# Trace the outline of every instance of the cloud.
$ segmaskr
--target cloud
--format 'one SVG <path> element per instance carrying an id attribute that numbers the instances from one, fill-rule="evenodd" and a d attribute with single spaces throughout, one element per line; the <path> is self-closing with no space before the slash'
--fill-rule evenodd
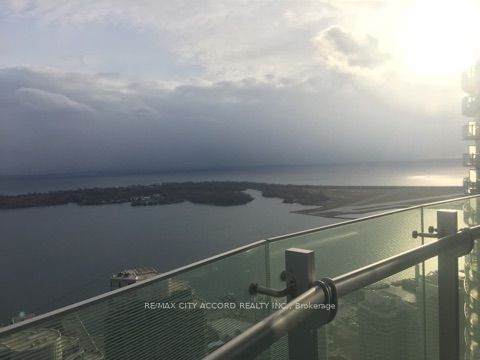
<path id="1" fill-rule="evenodd" d="M 394 107 L 350 76 L 336 73 L 323 73 L 307 79 L 274 77 L 225 81 L 169 87 L 153 82 L 130 82 L 120 77 L 67 72 L 53 69 L 23 68 L 0 69 L 0 104 L 2 111 L 0 122 L 0 174 L 61 172 L 103 170 L 177 170 L 269 165 L 290 165 L 367 160 L 406 159 L 451 156 L 461 152 L 462 144 L 459 135 L 447 143 L 438 141 L 448 133 L 455 133 L 458 128 L 457 119 L 443 118 L 443 127 L 438 127 L 438 117 Z M 413 127 L 420 134 L 430 134 L 418 144 L 418 137 L 410 132 Z M 56 109 L 42 112 L 37 109 Z M 86 107 L 96 111 L 82 111 Z"/>
<path id="2" fill-rule="evenodd" d="M 75 30 L 87 30 L 93 26 L 99 26 L 101 30 L 100 36 L 109 31 L 106 27 L 118 29 L 124 27 L 129 29 L 130 33 L 136 32 L 145 36 L 152 34 L 156 41 L 155 46 L 164 46 L 175 58 L 177 63 L 184 66 L 194 66 L 201 69 L 203 77 L 213 81 L 227 80 L 238 80 L 248 77 L 262 77 L 267 74 L 274 74 L 282 76 L 300 76 L 312 71 L 312 46 L 309 39 L 321 30 L 330 25 L 337 13 L 337 6 L 332 2 L 299 2 L 291 3 L 272 0 L 258 1 L 237 1 L 231 4 L 213 0 L 184 2 L 147 0 L 132 1 L 128 0 L 72 0 L 67 2 L 55 0 L 24 0 L 20 2 L 11 0 L 10 12 L 15 15 L 45 26 L 59 26 Z M 125 47 L 133 46 L 126 41 Z"/>
<path id="3" fill-rule="evenodd" d="M 91 107 L 80 103 L 73 100 L 64 95 L 34 88 L 26 88 L 22 87 L 15 91 L 15 96 L 21 106 L 26 106 L 34 110 L 45 111 L 53 110 L 60 111 L 94 111 Z"/>
<path id="4" fill-rule="evenodd" d="M 318 34 L 313 40 L 317 48 L 317 56 L 331 66 L 341 68 L 354 68 L 356 67 L 370 69 L 376 68 L 391 59 L 391 55 L 380 50 L 379 41 L 371 35 L 366 35 L 360 38 L 344 30 L 338 26 L 331 26 Z"/>
<path id="5" fill-rule="evenodd" d="M 177 2 L 150 0 L 11 0 L 0 4 L 1 16 L 8 19 L 5 54 L 0 61 L 0 174 L 136 169 L 170 170 L 200 168 L 250 166 L 269 164 L 286 165 L 343 161 L 408 159 L 457 156 L 463 147 L 458 131 L 460 89 L 455 79 L 437 83 L 412 77 L 399 64 L 398 53 L 389 41 L 395 27 L 392 22 L 406 5 L 395 2 L 359 1 L 292 2 L 239 0 L 234 3 L 214 1 Z"/>

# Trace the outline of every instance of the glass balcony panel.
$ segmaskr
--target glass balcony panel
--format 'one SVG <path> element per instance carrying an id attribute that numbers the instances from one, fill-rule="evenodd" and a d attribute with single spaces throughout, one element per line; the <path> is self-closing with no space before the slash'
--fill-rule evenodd
<path id="1" fill-rule="evenodd" d="M 480 198 L 476 197 L 473 198 L 467 198 L 435 204 L 423 207 L 423 212 L 424 222 L 426 227 L 436 225 L 436 212 L 443 209 L 448 210 L 458 210 L 458 229 L 480 225 Z"/>
<path id="2" fill-rule="evenodd" d="M 459 228 L 480 224 L 480 198 L 471 198 L 441 203 L 333 226 L 275 239 L 192 268 L 174 272 L 167 278 L 114 293 L 93 303 L 74 305 L 71 310 L 52 315 L 45 320 L 21 324 L 21 329 L 0 336 L 0 359 L 169 359 L 200 359 L 271 313 L 271 309 L 241 309 L 240 303 L 262 304 L 284 302 L 285 298 L 272 299 L 261 295 L 250 295 L 248 289 L 252 282 L 279 289 L 286 287 L 280 276 L 284 268 L 284 251 L 292 247 L 315 250 L 317 277 L 334 277 L 436 239 L 411 238 L 412 230 L 426 231 L 429 225 L 436 227 L 436 212 L 440 209 L 456 209 L 459 213 Z M 334 322 L 318 331 L 320 343 L 327 342 L 328 356 L 332 359 L 353 354 L 355 360 L 365 356 L 369 359 L 395 359 L 396 347 L 402 345 L 404 359 L 434 359 L 438 354 L 438 303 L 436 275 L 438 259 L 432 259 L 377 284 L 361 290 L 340 300 L 340 312 Z M 480 340 L 479 264 L 480 252 L 477 244 L 472 253 L 459 261 L 461 286 L 459 292 L 462 316 L 462 350 L 468 359 L 477 359 Z M 283 337 L 262 354 L 258 359 L 288 359 L 287 339 Z M 397 330 L 388 326 L 396 316 Z M 377 341 L 373 347 L 365 346 L 369 341 Z M 407 300 L 409 292 L 415 301 Z M 384 335 L 399 330 L 397 335 Z M 179 304 L 190 304 L 180 308 Z"/>
<path id="3" fill-rule="evenodd" d="M 475 169 L 470 169 L 469 172 L 469 180 L 472 182 L 476 182 L 477 180 L 477 170 Z"/>
<path id="4" fill-rule="evenodd" d="M 425 359 L 425 299 L 423 283 L 423 279 L 416 266 L 394 276 L 355 292 L 343 298 L 339 305 L 339 309 L 342 309 L 333 322 L 327 325 L 326 329 L 328 334 L 328 358 L 333 358 L 363 360 L 379 360 L 383 359 L 396 360 L 404 359 L 415 360 Z"/>
<path id="5" fill-rule="evenodd" d="M 344 224 L 307 233 L 279 239 L 270 242 L 271 285 L 278 288 L 286 287 L 280 278 L 280 274 L 284 269 L 284 254 L 285 250 L 292 247 L 306 249 L 315 251 L 316 272 L 317 278 L 337 276 L 415 247 L 421 245 L 420 239 L 413 239 L 411 235 L 413 230 L 421 231 L 421 209 L 417 208 L 361 221 Z M 344 319 L 337 321 L 343 324 L 336 326 L 335 322 L 325 328 L 318 330 L 319 343 L 329 343 L 328 349 L 333 349 L 329 356 L 344 353 L 355 353 L 360 345 L 358 335 L 360 325 L 352 320 L 350 329 L 347 325 L 348 321 Z M 356 316 L 350 302 L 360 301 L 357 294 L 341 300 L 340 305 L 342 316 Z M 392 277 L 391 280 L 402 280 L 406 275 L 402 273 Z M 368 359 L 377 359 L 370 353 Z M 364 328 L 365 332 L 370 332 L 372 328 Z M 352 340 L 344 341 L 348 336 L 352 336 Z M 410 276 L 414 278 L 412 270 Z M 356 360 L 360 358 L 351 357 Z M 375 336 L 375 332 L 370 335 Z"/>
<path id="6" fill-rule="evenodd" d="M 478 193 L 478 187 L 476 182 L 472 182 L 468 177 L 463 179 L 463 184 L 464 192 L 469 195 L 473 195 Z"/>
<path id="7" fill-rule="evenodd" d="M 469 167 L 473 166 L 476 167 L 480 167 L 480 154 L 474 153 L 469 153 L 467 154 L 463 154 L 463 165 Z"/>
<path id="8" fill-rule="evenodd" d="M 119 292 L 106 299 L 71 313 L 58 315 L 9 335 L 0 336 L 0 359 L 30 359 L 34 360 L 69 359 L 196 359 L 201 358 L 267 315 L 267 311 L 256 310 L 244 311 L 235 307 L 241 301 L 266 301 L 263 297 L 252 298 L 247 291 L 251 282 L 267 283 L 265 242 L 258 246 L 210 263 L 200 266 L 163 280 L 152 282 L 141 287 Z"/>
<path id="9" fill-rule="evenodd" d="M 474 67 L 468 71 L 464 72 L 462 75 L 462 88 L 466 93 L 473 94 L 478 93 L 478 92 L 480 88 L 480 74 L 476 71 Z"/>
<path id="10" fill-rule="evenodd" d="M 256 360 L 290 360 L 289 358 L 288 335 L 284 335 L 284 336 L 275 342 L 267 349 L 259 355 L 254 358 Z"/>
<path id="11" fill-rule="evenodd" d="M 466 140 L 475 140 L 480 139 L 480 126 L 475 124 L 469 124 L 463 126 L 462 135 L 463 133 L 463 139 Z"/>
<path id="12" fill-rule="evenodd" d="M 476 116 L 479 113 L 480 109 L 480 101 L 474 96 L 467 96 L 463 98 L 462 103 L 462 112 L 463 116 L 472 117 Z"/>
<path id="13" fill-rule="evenodd" d="M 339 311 L 334 321 L 322 328 L 317 330 L 317 336 L 319 360 L 337 359 L 360 360 L 424 360 L 426 340 L 425 335 L 425 300 L 423 279 L 416 266 L 403 272 L 341 298 L 339 302 Z M 255 359 L 278 359 L 289 360 L 288 337 L 283 337 Z"/>
<path id="14" fill-rule="evenodd" d="M 280 288 L 285 285 L 280 278 L 280 274 L 284 269 L 284 253 L 286 249 L 294 247 L 315 251 L 316 272 L 318 277 L 334 277 L 402 252 L 420 245 L 420 239 L 413 239 L 411 235 L 414 230 L 421 231 L 421 209 L 417 208 L 372 218 L 361 221 L 343 224 L 289 237 L 282 238 L 270 242 L 271 286 Z"/>

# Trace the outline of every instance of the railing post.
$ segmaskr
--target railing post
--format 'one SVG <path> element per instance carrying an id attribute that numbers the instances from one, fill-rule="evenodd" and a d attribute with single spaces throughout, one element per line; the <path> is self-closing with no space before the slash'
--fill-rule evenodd
<path id="1" fill-rule="evenodd" d="M 454 249 L 440 254 L 438 257 L 438 301 L 439 305 L 438 309 L 439 325 L 439 360 L 454 360 L 459 358 L 459 309 L 458 290 L 459 286 L 458 277 L 458 259 L 457 254 L 458 250 Z M 437 212 L 437 219 L 438 237 L 441 238 L 453 234 L 457 232 L 457 211 L 449 210 L 441 210 Z"/>
<path id="2" fill-rule="evenodd" d="M 314 251 L 294 248 L 290 248 L 285 251 L 286 280 L 287 286 L 293 286 L 293 291 L 288 295 L 287 300 L 289 302 L 310 288 L 315 280 L 315 264 Z M 294 331 L 288 333 L 289 360 L 315 360 L 319 359 L 318 342 L 317 329 L 306 324 L 299 327 Z M 326 352 L 326 340 L 321 349 Z"/>

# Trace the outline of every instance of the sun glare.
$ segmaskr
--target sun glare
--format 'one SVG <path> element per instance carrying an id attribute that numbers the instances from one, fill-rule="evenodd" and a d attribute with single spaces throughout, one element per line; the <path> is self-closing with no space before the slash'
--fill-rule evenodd
<path id="1" fill-rule="evenodd" d="M 397 38 L 398 44 L 401 48 L 405 64 L 416 74 L 426 76 L 447 76 L 458 72 L 470 65 L 477 56 L 480 42 L 480 29 L 478 19 L 480 19 L 480 6 L 479 1 L 469 0 L 416 0 L 401 15 Z"/>

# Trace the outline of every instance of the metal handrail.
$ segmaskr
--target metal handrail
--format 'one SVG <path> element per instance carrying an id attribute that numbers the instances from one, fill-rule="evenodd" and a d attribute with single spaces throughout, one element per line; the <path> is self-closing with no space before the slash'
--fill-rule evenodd
<path id="1" fill-rule="evenodd" d="M 205 360 L 250 359 L 258 355 L 276 341 L 309 319 L 313 318 L 318 311 L 310 306 L 300 306 L 304 304 L 325 304 L 326 296 L 323 289 L 319 286 L 314 286 L 287 304 L 281 309 L 259 322 L 206 357 Z M 455 250 L 457 256 L 462 256 L 469 253 L 473 247 L 475 239 L 480 238 L 480 226 L 464 229 L 454 234 L 441 238 L 436 241 L 404 252 L 353 271 L 337 277 L 333 279 L 337 292 L 338 298 L 370 285 L 447 251 Z"/>

